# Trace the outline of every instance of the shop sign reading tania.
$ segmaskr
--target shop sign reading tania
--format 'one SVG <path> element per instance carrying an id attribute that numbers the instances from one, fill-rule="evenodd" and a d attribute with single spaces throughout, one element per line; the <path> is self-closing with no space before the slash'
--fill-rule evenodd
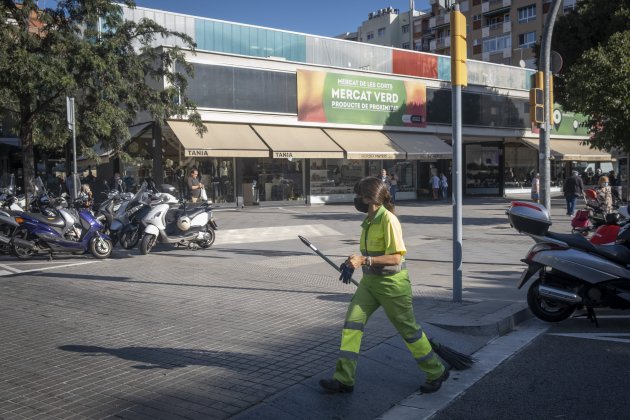
<path id="1" fill-rule="evenodd" d="M 406 81 L 326 72 L 298 70 L 297 74 L 298 96 L 298 120 L 309 122 L 329 122 L 336 123 L 391 126 L 426 127 L 426 84 L 416 81 Z"/>
<path id="2" fill-rule="evenodd" d="M 210 156 L 209 152 L 211 152 L 209 150 L 201 149 L 185 149 L 185 156 L 190 157 L 199 157 Z"/>

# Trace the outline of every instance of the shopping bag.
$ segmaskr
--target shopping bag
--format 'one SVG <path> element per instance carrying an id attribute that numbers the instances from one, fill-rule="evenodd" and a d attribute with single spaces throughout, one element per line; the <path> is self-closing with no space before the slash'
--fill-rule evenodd
<path id="1" fill-rule="evenodd" d="M 208 199 L 207 194 L 205 188 L 201 188 L 200 199 L 202 201 L 207 201 Z"/>

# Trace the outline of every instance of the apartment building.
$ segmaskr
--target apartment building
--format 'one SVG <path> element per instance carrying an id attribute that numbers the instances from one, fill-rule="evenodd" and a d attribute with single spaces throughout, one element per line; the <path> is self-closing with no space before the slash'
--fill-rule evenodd
<path id="1" fill-rule="evenodd" d="M 534 69 L 536 64 L 533 48 L 542 35 L 544 23 L 552 4 L 552 0 L 466 0 L 459 2 L 461 12 L 466 16 L 468 37 L 468 58 L 471 59 Z M 409 14 L 390 7 L 369 13 L 368 18 L 358 29 L 356 40 L 361 42 L 446 55 L 450 55 L 450 20 L 449 9 L 444 6 L 454 3 L 443 0 L 429 0 L 432 9 L 425 11 L 413 11 L 412 25 L 409 25 Z M 560 15 L 576 7 L 577 0 L 562 0 Z"/>
<path id="2" fill-rule="evenodd" d="M 368 19 L 362 22 L 356 33 L 357 35 L 357 41 L 371 44 L 397 48 L 410 49 L 412 37 L 409 12 L 402 12 L 398 9 L 388 7 L 386 8 L 377 10 L 368 14 Z M 420 12 L 414 10 L 414 19 L 419 18 Z M 344 39 L 350 40 L 346 36 Z"/>

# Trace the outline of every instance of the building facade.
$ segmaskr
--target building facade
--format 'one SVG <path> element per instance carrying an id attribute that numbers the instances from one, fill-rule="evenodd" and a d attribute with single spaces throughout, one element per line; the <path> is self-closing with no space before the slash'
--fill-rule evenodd
<path id="1" fill-rule="evenodd" d="M 212 199 L 227 206 L 343 202 L 352 202 L 354 184 L 364 176 L 378 174 L 383 167 L 398 178 L 398 200 L 429 198 L 431 176 L 441 172 L 451 177 L 451 116 L 450 57 L 208 19 L 141 8 L 123 10 L 127 19 L 136 20 L 149 17 L 165 27 L 189 34 L 197 44 L 197 53 L 187 52 L 187 59 L 196 69 L 186 92 L 196 104 L 208 131 L 202 138 L 186 120 L 171 119 L 159 125 L 145 119 L 134 125 L 133 139 L 126 149 L 136 159 L 120 168 L 124 177 L 133 181 L 148 175 L 171 183 L 176 169 L 198 167 Z M 533 70 L 470 60 L 468 64 L 468 85 L 463 92 L 463 108 L 464 194 L 500 196 L 511 190 L 526 191 L 538 164 L 537 134 L 530 124 L 528 98 Z M 552 130 L 553 176 L 556 189 L 570 169 L 584 164 L 596 167 L 612 160 L 609 154 L 591 150 L 579 143 L 589 137 L 579 123 L 580 117 L 558 111 Z M 171 48 L 176 39 L 156 40 L 156 46 Z"/>
<path id="2" fill-rule="evenodd" d="M 467 22 L 468 57 L 477 60 L 536 69 L 536 62 L 533 47 L 541 38 L 546 16 L 551 6 L 551 0 L 466 0 L 458 2 Z M 368 18 L 358 27 L 356 41 L 405 49 L 410 49 L 444 55 L 450 55 L 450 16 L 444 0 L 430 0 L 431 9 L 424 11 L 413 11 L 412 25 L 409 25 L 409 12 L 404 12 L 390 7 L 369 13 Z M 577 0 L 563 0 L 560 15 L 576 8 Z M 413 43 L 409 40 L 411 31 Z"/>

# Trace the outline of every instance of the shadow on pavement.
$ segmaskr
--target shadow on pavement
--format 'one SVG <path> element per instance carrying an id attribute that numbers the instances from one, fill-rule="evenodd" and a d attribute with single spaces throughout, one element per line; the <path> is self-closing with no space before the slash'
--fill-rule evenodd
<path id="1" fill-rule="evenodd" d="M 113 356 L 121 359 L 144 363 L 143 364 L 130 366 L 136 369 L 169 369 L 182 368 L 193 365 L 200 366 L 218 366 L 239 371 L 248 371 L 252 370 L 245 361 L 253 356 L 242 353 L 204 350 L 196 349 L 186 349 L 163 347 L 132 347 L 112 348 L 84 345 L 63 345 L 58 348 L 65 351 L 84 353 L 84 356 Z M 256 355 L 257 362 L 261 361 L 261 355 Z M 237 362 L 233 363 L 228 362 L 236 358 Z"/>

